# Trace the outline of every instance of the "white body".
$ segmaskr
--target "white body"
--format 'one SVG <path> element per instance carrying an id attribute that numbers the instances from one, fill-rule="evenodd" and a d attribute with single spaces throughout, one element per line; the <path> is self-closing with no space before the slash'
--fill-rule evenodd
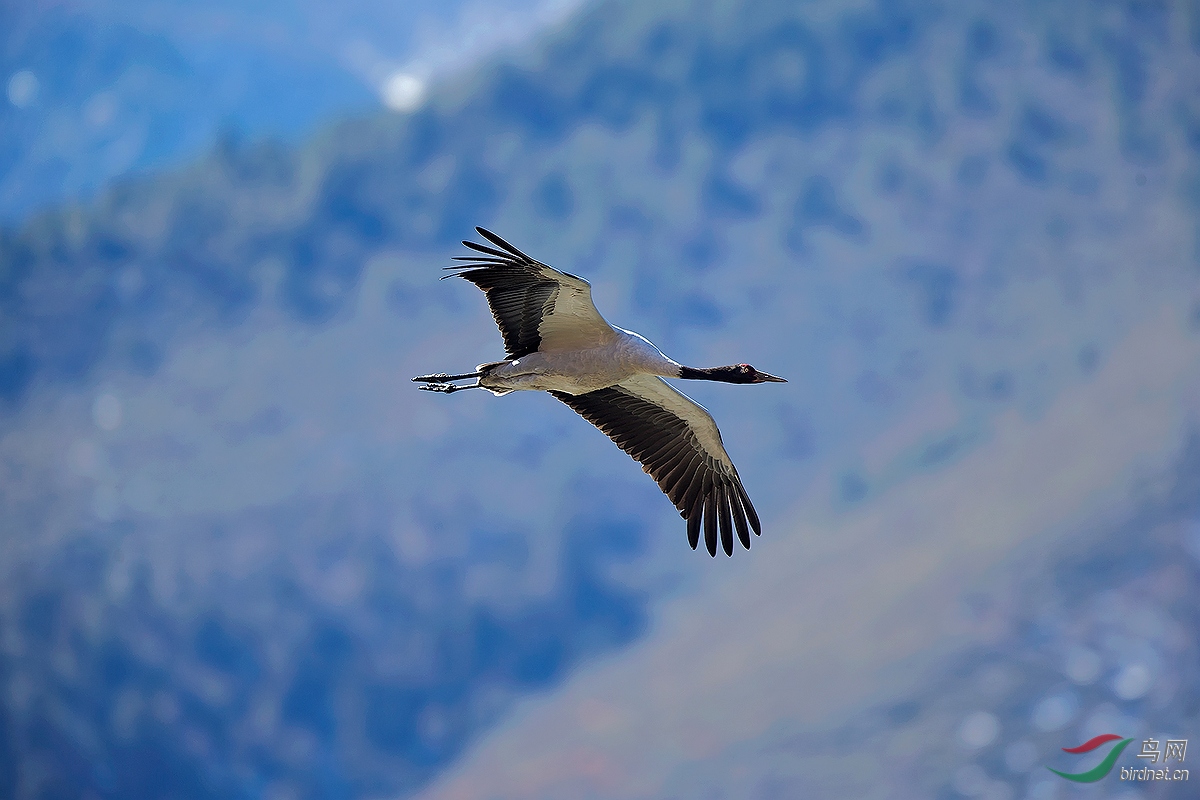
<path id="1" fill-rule="evenodd" d="M 667 357 L 645 338 L 636 333 L 608 325 L 612 335 L 606 343 L 582 349 L 554 350 L 531 353 L 513 361 L 478 367 L 484 373 L 479 380 L 480 385 L 499 396 L 516 390 L 556 391 L 577 395 L 618 384 L 636 375 L 679 377 L 680 364 Z"/>

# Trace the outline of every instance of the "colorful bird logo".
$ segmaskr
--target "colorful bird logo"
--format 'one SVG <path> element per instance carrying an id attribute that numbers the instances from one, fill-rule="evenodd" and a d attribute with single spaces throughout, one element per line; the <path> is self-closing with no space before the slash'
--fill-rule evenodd
<path id="1" fill-rule="evenodd" d="M 1067 773 L 1048 767 L 1051 772 L 1071 781 L 1081 783 L 1089 783 L 1098 781 L 1106 776 L 1113 768 L 1116 761 L 1122 752 L 1133 739 L 1110 733 L 1097 736 L 1078 746 L 1070 748 L 1062 748 L 1066 753 L 1077 754 L 1088 753 L 1111 741 L 1120 740 L 1110 751 L 1101 762 L 1092 769 L 1079 773 Z"/>

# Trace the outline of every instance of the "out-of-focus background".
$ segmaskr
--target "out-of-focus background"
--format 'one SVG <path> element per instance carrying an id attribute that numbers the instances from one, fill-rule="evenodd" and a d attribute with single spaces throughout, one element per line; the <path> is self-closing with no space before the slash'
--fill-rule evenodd
<path id="1" fill-rule="evenodd" d="M 1200 783 L 1061 780 L 1045 767 L 1082 772 L 1100 759 L 1061 752 L 1101 732 L 1136 738 L 1117 766 L 1140 767 L 1140 740 L 1200 737 L 1200 3 L 700 0 L 187 3 L 178 0 L 0 2 L 0 798 L 412 798 L 1187 798 Z M 436 277 L 479 223 L 539 258 L 590 279 L 601 311 L 693 366 L 748 361 L 791 382 L 757 387 L 684 386 L 713 412 L 765 523 L 752 551 L 714 559 L 687 548 L 682 522 L 651 481 L 604 437 L 547 395 L 431 395 L 414 391 L 411 374 L 466 368 L 501 356 L 499 337 L 476 288 Z"/>

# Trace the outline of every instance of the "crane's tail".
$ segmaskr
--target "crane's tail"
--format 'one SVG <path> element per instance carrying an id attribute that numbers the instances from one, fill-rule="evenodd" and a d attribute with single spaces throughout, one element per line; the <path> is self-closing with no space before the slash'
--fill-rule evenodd
<path id="1" fill-rule="evenodd" d="M 515 390 L 509 388 L 498 388 L 490 386 L 482 386 L 482 379 L 489 375 L 492 371 L 499 367 L 512 363 L 506 359 L 501 361 L 491 362 L 478 365 L 476 369 L 480 377 L 481 388 L 485 388 L 496 396 L 503 396 Z"/>

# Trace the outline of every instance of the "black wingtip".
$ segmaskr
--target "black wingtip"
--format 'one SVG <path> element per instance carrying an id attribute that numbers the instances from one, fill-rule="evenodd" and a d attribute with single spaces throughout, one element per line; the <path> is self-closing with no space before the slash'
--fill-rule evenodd
<path id="1" fill-rule="evenodd" d="M 705 488 L 707 492 L 704 504 L 704 532 L 706 548 L 708 549 L 710 556 L 715 557 L 717 548 L 718 532 L 717 512 L 715 487 L 707 480 Z"/>
<path id="2" fill-rule="evenodd" d="M 470 249 L 483 253 L 489 256 L 494 256 L 502 262 L 510 262 L 514 259 L 514 255 L 495 248 L 474 242 L 463 240 L 463 245 Z M 527 261 L 527 257 L 521 255 L 516 257 Z"/>
<path id="3" fill-rule="evenodd" d="M 689 506 L 689 511 L 686 517 L 687 523 L 687 531 L 688 541 L 691 549 L 696 550 L 698 546 L 699 537 L 701 525 L 701 510 L 699 502 L 694 501 Z"/>
<path id="4" fill-rule="evenodd" d="M 734 526 L 730 504 L 732 499 L 729 485 L 722 485 L 718 497 L 719 523 L 722 546 L 727 556 L 731 557 L 733 553 L 734 541 Z"/>
<path id="5" fill-rule="evenodd" d="M 501 242 L 505 241 L 496 234 L 480 226 L 475 226 L 475 229 L 478 234 L 494 244 L 501 246 Z"/>
<path id="6" fill-rule="evenodd" d="M 748 523 L 740 499 L 738 491 L 731 491 L 729 494 L 730 505 L 732 510 L 734 522 L 738 538 L 743 547 L 748 551 L 751 547 L 751 542 Z"/>
<path id="7" fill-rule="evenodd" d="M 477 226 L 476 231 L 487 240 L 500 249 L 517 258 L 526 261 L 533 261 L 530 257 L 504 239 L 496 234 L 484 228 Z"/>
<path id="8" fill-rule="evenodd" d="M 746 512 L 750 525 L 755 534 L 761 536 L 761 524 L 758 515 L 740 482 L 736 484 L 743 507 Z"/>

